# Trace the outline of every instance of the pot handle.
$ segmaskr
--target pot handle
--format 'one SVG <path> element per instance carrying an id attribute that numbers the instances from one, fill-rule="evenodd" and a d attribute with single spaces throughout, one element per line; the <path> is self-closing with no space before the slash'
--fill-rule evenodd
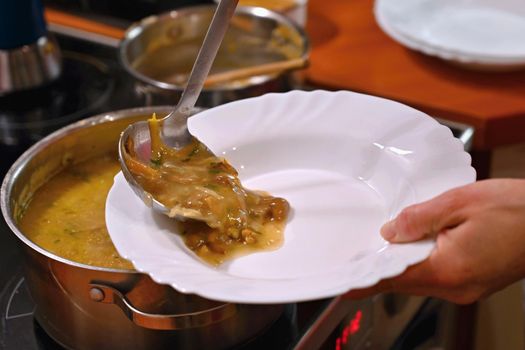
<path id="1" fill-rule="evenodd" d="M 218 322 L 222 321 L 236 314 L 239 307 L 235 304 L 228 303 L 206 310 L 192 313 L 165 315 L 163 314 L 152 314 L 141 311 L 135 308 L 125 296 L 121 292 L 114 288 L 106 285 L 91 283 L 89 286 L 89 295 L 91 300 L 98 302 L 117 305 L 132 322 L 144 328 L 159 330 L 172 330 L 193 328 L 206 326 Z"/>

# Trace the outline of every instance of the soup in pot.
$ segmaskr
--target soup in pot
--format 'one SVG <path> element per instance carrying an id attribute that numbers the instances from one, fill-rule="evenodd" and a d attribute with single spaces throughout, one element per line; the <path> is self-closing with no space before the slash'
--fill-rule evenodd
<path id="1" fill-rule="evenodd" d="M 43 248 L 57 255 L 76 262 L 99 267 L 122 269 L 133 269 L 132 264 L 128 261 L 119 256 L 109 236 L 105 223 L 105 204 L 107 195 L 113 183 L 113 177 L 121 170 L 115 154 L 108 154 L 102 157 L 88 160 L 78 164 L 70 165 L 42 186 L 34 195 L 19 223 L 21 229 L 28 238 Z"/>

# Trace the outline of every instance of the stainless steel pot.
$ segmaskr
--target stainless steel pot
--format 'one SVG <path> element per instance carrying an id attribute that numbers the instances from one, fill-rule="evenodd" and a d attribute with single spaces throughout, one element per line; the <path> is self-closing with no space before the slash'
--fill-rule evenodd
<path id="1" fill-rule="evenodd" d="M 3 215 L 8 224 L 21 243 L 24 259 L 26 281 L 37 307 L 35 313 L 38 322 L 50 336 L 65 347 L 75 349 L 160 349 L 167 348 L 216 349 L 227 348 L 245 341 L 256 335 L 276 320 L 283 310 L 283 305 L 251 305 L 216 302 L 193 295 L 180 294 L 169 286 L 157 284 L 146 275 L 132 270 L 121 270 L 89 266 L 74 262 L 48 252 L 30 241 L 19 228 L 17 223 L 24 213 L 33 193 L 50 178 L 59 173 L 66 165 L 104 154 L 111 150 L 116 150 L 119 134 L 127 125 L 139 119 L 143 119 L 154 112 L 161 114 L 171 111 L 169 107 L 156 107 L 117 111 L 83 120 L 59 130 L 34 145 L 16 161 L 5 177 L 0 193 L 0 202 Z"/>
<path id="2" fill-rule="evenodd" d="M 176 104 L 184 88 L 185 81 L 179 77 L 189 72 L 215 10 L 215 5 L 205 5 L 185 8 L 156 16 L 148 17 L 128 28 L 120 45 L 120 58 L 124 67 L 137 81 L 136 90 L 139 95 L 144 95 L 148 104 Z M 277 58 L 262 53 L 272 50 L 291 59 L 298 58 L 308 59 L 310 48 L 306 33 L 295 23 L 281 14 L 259 7 L 238 7 L 216 59 L 215 66 L 226 61 L 228 66 L 233 67 L 238 64 L 238 68 L 271 62 Z M 248 78 L 216 86 L 204 88 L 197 103 L 201 107 L 210 107 L 243 98 L 257 96 L 269 92 L 284 92 L 298 84 L 298 77 L 291 72 L 282 72 Z"/>

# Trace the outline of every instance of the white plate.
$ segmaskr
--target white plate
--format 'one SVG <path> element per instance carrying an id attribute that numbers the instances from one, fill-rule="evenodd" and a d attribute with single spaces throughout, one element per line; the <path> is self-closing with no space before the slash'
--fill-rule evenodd
<path id="1" fill-rule="evenodd" d="M 106 220 L 111 237 L 121 255 L 131 261 L 137 270 L 148 273 L 157 282 L 170 285 L 183 293 L 194 293 L 210 299 L 241 303 L 286 303 L 335 296 L 351 289 L 371 286 L 383 278 L 396 275 L 428 256 L 434 245 L 432 241 L 395 245 L 387 244 L 379 234 L 380 226 L 407 205 L 428 199 L 450 188 L 472 182 L 475 178 L 475 173 L 460 141 L 454 138 L 450 130 L 419 111 L 392 101 L 350 92 L 294 91 L 283 94 L 272 94 L 231 103 L 205 111 L 191 118 L 189 122 L 189 129 L 217 154 L 225 156 L 239 171 L 242 182 L 249 188 L 266 190 L 290 201 L 293 212 L 286 228 L 284 245 L 278 250 L 241 257 L 217 268 L 207 265 L 187 249 L 168 218 L 154 213 L 135 196 L 121 174 L 117 175 L 106 204 Z"/>
<path id="2" fill-rule="evenodd" d="M 523 0 L 376 0 L 375 5 L 375 13 L 376 19 L 381 28 L 395 40 L 408 47 L 440 58 L 465 64 L 498 68 L 510 68 L 525 65 L 525 8 Z"/>

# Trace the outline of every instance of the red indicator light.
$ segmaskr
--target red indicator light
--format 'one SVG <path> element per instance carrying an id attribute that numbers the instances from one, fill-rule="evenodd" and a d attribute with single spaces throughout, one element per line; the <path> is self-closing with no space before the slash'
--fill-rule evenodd
<path id="1" fill-rule="evenodd" d="M 361 310 L 358 310 L 354 316 L 343 329 L 339 337 L 336 339 L 335 350 L 341 350 L 342 345 L 347 344 L 350 336 L 358 332 L 361 326 L 361 321 L 363 314 Z"/>
<path id="2" fill-rule="evenodd" d="M 341 337 L 337 338 L 336 343 L 335 350 L 341 350 L 341 338 L 339 338 Z"/>

